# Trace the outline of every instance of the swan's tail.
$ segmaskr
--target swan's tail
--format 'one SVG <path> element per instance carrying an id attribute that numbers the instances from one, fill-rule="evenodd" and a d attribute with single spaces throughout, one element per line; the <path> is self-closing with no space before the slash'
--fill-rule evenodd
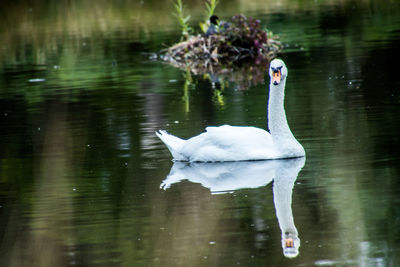
<path id="1" fill-rule="evenodd" d="M 180 149 L 186 140 L 177 137 L 170 134 L 164 130 L 159 130 L 156 134 L 167 147 L 175 160 L 185 160 L 185 158 L 179 153 Z"/>

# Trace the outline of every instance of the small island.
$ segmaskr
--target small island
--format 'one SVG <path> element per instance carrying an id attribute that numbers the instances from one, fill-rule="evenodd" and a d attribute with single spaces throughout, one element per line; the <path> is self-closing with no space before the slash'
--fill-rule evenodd
<path id="1" fill-rule="evenodd" d="M 176 16 L 182 29 L 182 38 L 179 42 L 162 51 L 162 55 L 163 60 L 174 66 L 184 70 L 189 70 L 195 74 L 211 74 L 219 77 L 223 77 L 238 71 L 249 77 L 259 76 L 253 72 L 261 73 L 265 72 L 265 67 L 269 61 L 276 57 L 283 47 L 278 36 L 267 30 L 262 28 L 260 20 L 252 18 L 248 18 L 243 15 L 235 15 L 228 21 L 220 21 L 218 17 L 213 14 L 217 1 L 211 0 L 206 1 L 207 13 L 209 16 L 207 22 L 200 24 L 201 33 L 195 33 L 188 23 L 190 16 L 184 16 L 183 6 L 182 1 L 178 0 L 175 5 Z M 257 83 L 263 80 L 263 75 Z"/>
<path id="2" fill-rule="evenodd" d="M 278 52 L 283 48 L 277 36 L 268 37 L 268 33 L 261 28 L 260 21 L 252 18 L 247 19 L 244 15 L 237 15 L 232 17 L 231 22 L 220 22 L 216 25 L 211 22 L 209 29 L 213 29 L 211 34 L 199 34 L 194 36 L 190 36 L 187 40 L 178 43 L 168 48 L 166 55 L 178 62 L 191 61 L 212 59 L 219 62 L 235 61 L 262 56 L 268 59 L 274 58 Z M 213 15 L 210 20 L 214 18 L 219 18 Z"/>

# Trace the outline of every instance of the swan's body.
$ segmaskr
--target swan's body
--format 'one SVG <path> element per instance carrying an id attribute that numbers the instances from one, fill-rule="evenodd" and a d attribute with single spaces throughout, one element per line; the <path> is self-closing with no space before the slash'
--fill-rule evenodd
<path id="1" fill-rule="evenodd" d="M 179 161 L 200 162 L 234 161 L 276 159 L 300 157 L 305 155 L 304 149 L 292 134 L 286 120 L 283 102 L 284 102 L 284 92 L 287 74 L 286 66 L 282 60 L 276 59 L 271 62 L 269 72 L 271 78 L 268 111 L 268 125 L 271 133 L 259 128 L 253 127 L 233 126 L 225 125 L 217 127 L 207 127 L 206 132 L 186 140 L 184 140 L 169 134 L 165 131 L 160 131 L 155 134 L 164 142 L 170 151 L 174 159 Z"/>

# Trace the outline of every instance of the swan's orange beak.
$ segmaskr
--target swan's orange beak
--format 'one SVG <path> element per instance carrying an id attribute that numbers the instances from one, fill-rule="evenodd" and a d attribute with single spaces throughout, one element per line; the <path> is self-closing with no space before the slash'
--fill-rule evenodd
<path id="1" fill-rule="evenodd" d="M 285 248 L 293 248 L 294 246 L 294 240 L 291 238 L 286 238 L 285 241 Z"/>
<path id="2" fill-rule="evenodd" d="M 281 71 L 279 70 L 274 70 L 272 73 L 272 82 L 274 85 L 278 85 L 281 81 Z"/>

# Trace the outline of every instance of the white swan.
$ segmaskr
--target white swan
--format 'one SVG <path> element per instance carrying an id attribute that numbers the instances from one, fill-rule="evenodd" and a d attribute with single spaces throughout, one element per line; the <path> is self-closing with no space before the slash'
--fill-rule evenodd
<path id="1" fill-rule="evenodd" d="M 306 156 L 303 148 L 293 135 L 287 123 L 284 107 L 284 92 L 287 75 L 287 69 L 283 61 L 279 59 L 274 59 L 270 64 L 269 72 L 270 78 L 270 86 L 268 110 L 268 125 L 270 133 L 262 129 L 254 127 L 233 126 L 225 125 L 217 127 L 207 127 L 205 132 L 186 140 L 184 140 L 170 134 L 163 130 L 156 132 L 157 136 L 165 143 L 172 155 L 174 160 L 180 161 L 199 162 L 211 162 L 234 161 L 257 160 L 290 158 Z"/>

